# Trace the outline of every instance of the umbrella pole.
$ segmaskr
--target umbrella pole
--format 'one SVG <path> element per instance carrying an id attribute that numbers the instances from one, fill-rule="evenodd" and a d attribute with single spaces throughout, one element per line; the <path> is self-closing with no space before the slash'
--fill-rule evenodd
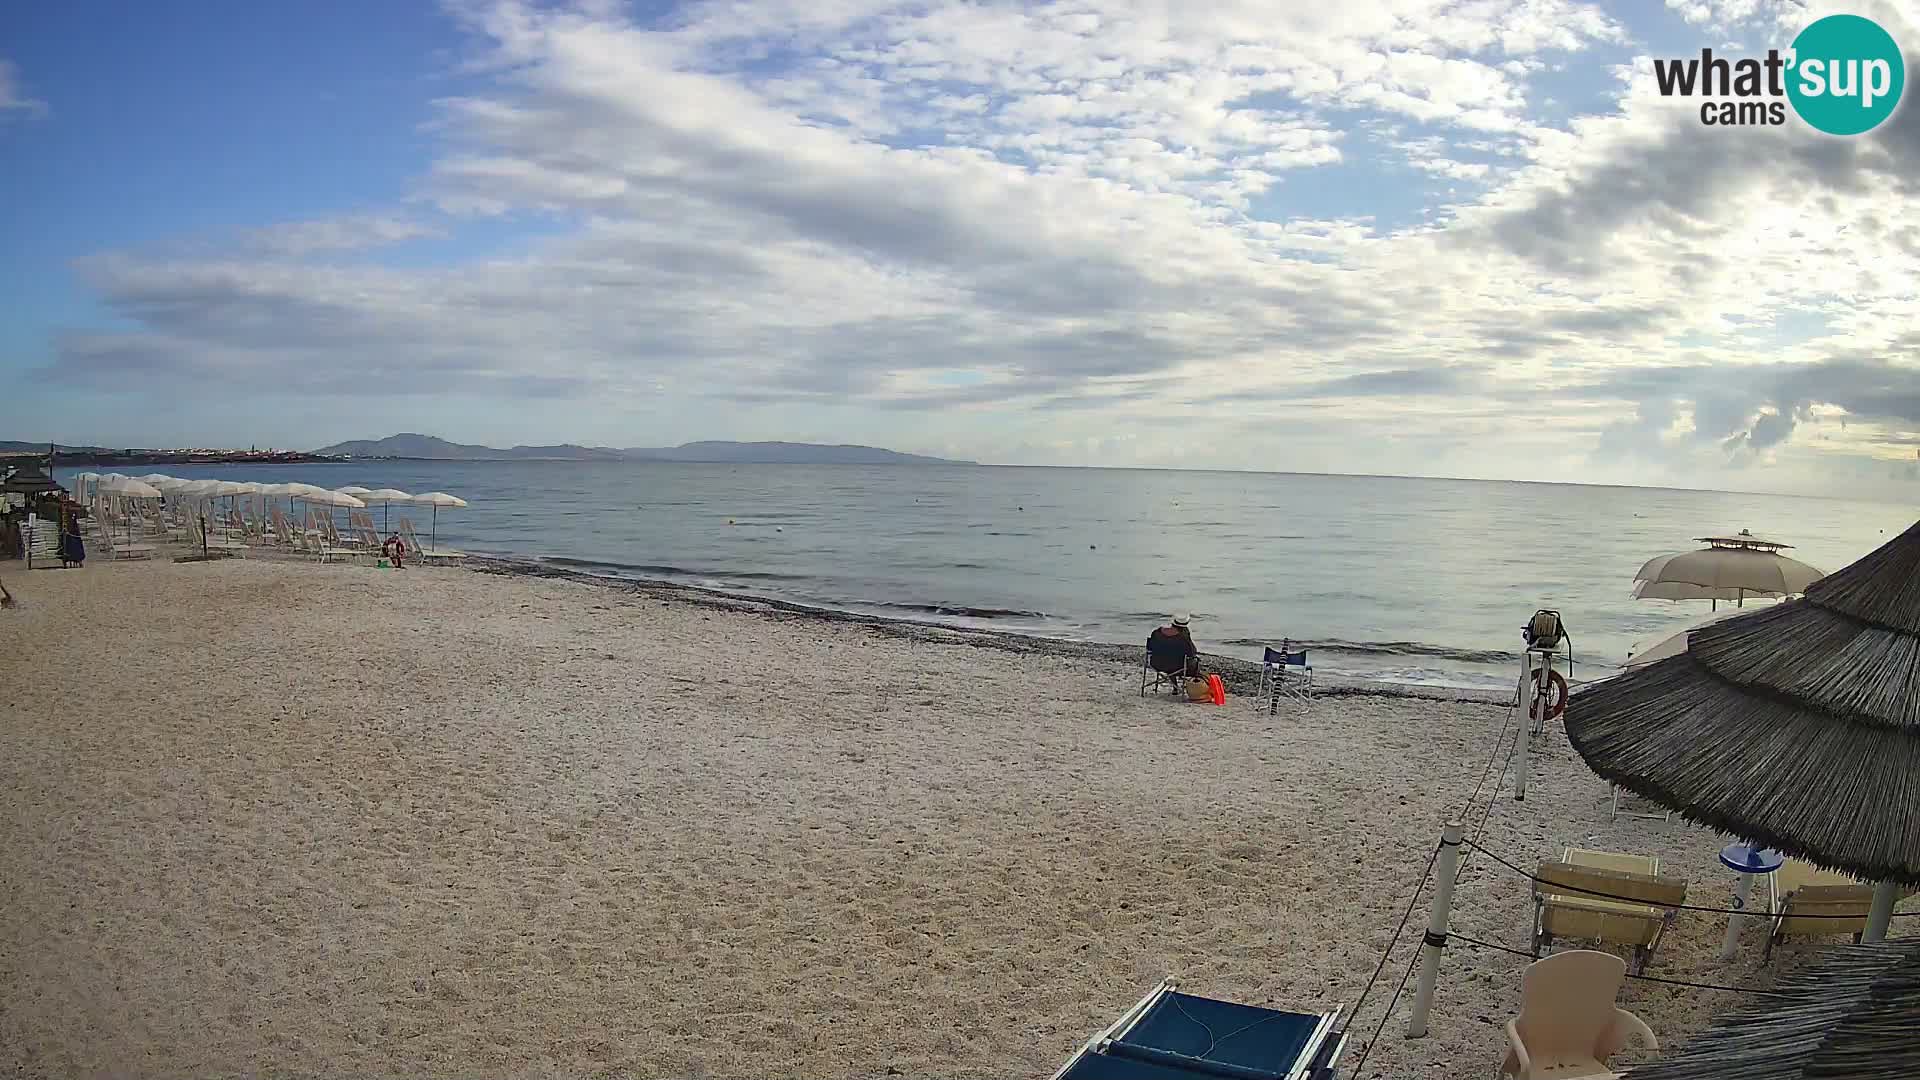
<path id="1" fill-rule="evenodd" d="M 438 505 L 436 502 L 433 506 L 433 515 L 430 527 L 430 547 L 437 552 L 437 509 Z"/>
<path id="2" fill-rule="evenodd" d="M 1882 881 L 1875 884 L 1867 924 L 1862 934 L 1861 942 L 1880 942 L 1885 940 L 1899 888 L 1897 883 L 1890 881 Z"/>

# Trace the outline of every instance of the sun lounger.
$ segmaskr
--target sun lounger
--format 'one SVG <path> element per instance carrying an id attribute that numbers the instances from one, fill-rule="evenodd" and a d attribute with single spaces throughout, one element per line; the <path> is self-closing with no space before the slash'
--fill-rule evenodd
<path id="1" fill-rule="evenodd" d="M 1540 864 L 1533 891 L 1535 912 L 1534 941 L 1536 953 L 1558 938 L 1589 940 L 1629 946 L 1633 949 L 1632 973 L 1640 973 L 1684 903 L 1687 889 L 1685 881 L 1660 875 L 1658 858 L 1568 847 L 1561 861 Z"/>
<path id="2" fill-rule="evenodd" d="M 1625 962 L 1611 954 L 1577 949 L 1535 961 L 1526 968 L 1522 978 L 1522 1000 L 1520 1016 L 1506 1025 L 1509 1048 L 1499 1074 L 1525 1080 L 1600 1080 L 1617 1075 L 1608 1067 L 1608 1059 L 1640 1035 L 1650 1049 L 1658 1050 L 1658 1041 L 1649 1027 L 1635 1015 L 1614 1005 L 1625 976 Z"/>
<path id="3" fill-rule="evenodd" d="M 1873 887 L 1841 874 L 1823 870 L 1798 860 L 1788 859 L 1769 878 L 1769 908 L 1771 927 L 1762 958 L 1769 957 L 1775 945 L 1790 936 L 1851 934 L 1857 943 L 1864 931 L 1872 901 Z"/>
<path id="4" fill-rule="evenodd" d="M 1330 1080 L 1345 1046 L 1346 1034 L 1334 1032 L 1340 1009 L 1319 1013 L 1293 1013 L 1179 993 L 1174 980 L 1167 978 L 1109 1026 L 1084 1043 L 1049 1080 L 1219 1080 L 1224 1077 L 1257 1080 Z"/>
<path id="5" fill-rule="evenodd" d="M 400 524 L 401 535 L 410 553 L 425 561 L 456 561 L 466 558 L 466 553 L 450 549 L 432 549 L 420 544 L 412 522 L 407 517 L 402 517 Z"/>

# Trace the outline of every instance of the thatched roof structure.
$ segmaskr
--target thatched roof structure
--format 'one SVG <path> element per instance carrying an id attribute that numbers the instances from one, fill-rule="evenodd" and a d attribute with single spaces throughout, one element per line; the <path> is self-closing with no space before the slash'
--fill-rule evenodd
<path id="1" fill-rule="evenodd" d="M 1881 548 L 1808 587 L 1805 597 L 1695 629 L 1685 652 L 1595 685 L 1573 697 L 1564 717 L 1573 746 L 1599 775 L 1698 822 L 1860 879 L 1920 885 L 1920 523 Z"/>
<path id="2" fill-rule="evenodd" d="M 1811 967 L 1781 984 L 1779 991 L 1793 996 L 1725 1016 L 1660 1061 L 1629 1071 L 1627 1080 L 1870 1080 L 1920 1075 L 1920 944 L 1912 940 L 1836 948 Z"/>
<path id="3" fill-rule="evenodd" d="M 42 495 L 66 490 L 50 479 L 36 464 L 24 464 L 5 478 L 0 484 L 0 491 L 11 494 L 34 495 Z"/>

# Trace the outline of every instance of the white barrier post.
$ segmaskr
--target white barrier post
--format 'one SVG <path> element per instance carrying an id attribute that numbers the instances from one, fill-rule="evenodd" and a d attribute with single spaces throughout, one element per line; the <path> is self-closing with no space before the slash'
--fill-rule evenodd
<path id="1" fill-rule="evenodd" d="M 1519 696 L 1525 704 L 1526 714 L 1523 726 L 1517 731 L 1515 795 L 1515 801 L 1524 801 L 1528 782 L 1530 750 L 1534 713 L 1539 696 L 1534 688 L 1533 653 L 1529 650 L 1522 653 L 1522 673 Z"/>
<path id="2" fill-rule="evenodd" d="M 1862 942 L 1880 942 L 1885 940 L 1898 892 L 1898 885 L 1891 881 L 1882 881 L 1875 884 L 1867 924 L 1861 936 Z"/>
<path id="3" fill-rule="evenodd" d="M 1451 905 L 1460 861 L 1463 826 L 1458 821 L 1445 824 L 1436 866 L 1436 879 L 1428 929 L 1425 936 L 1414 1001 L 1408 1025 L 1407 1038 L 1416 1038 L 1426 1035 L 1439 964 L 1449 925 Z"/>

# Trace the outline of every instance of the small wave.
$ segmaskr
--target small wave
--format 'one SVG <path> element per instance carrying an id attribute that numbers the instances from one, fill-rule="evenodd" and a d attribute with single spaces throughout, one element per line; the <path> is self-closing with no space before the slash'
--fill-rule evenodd
<path id="1" fill-rule="evenodd" d="M 915 612 L 926 614 L 986 619 L 1007 618 L 1047 618 L 1047 613 L 1038 611 L 930 603 L 875 601 L 863 601 L 863 606 Z"/>
<path id="2" fill-rule="evenodd" d="M 800 576 L 771 572 L 743 571 L 725 571 L 654 564 L 639 564 L 555 556 L 539 560 L 547 564 L 593 571 L 602 570 L 634 574 L 679 577 L 714 578 L 737 580 L 797 581 L 804 580 Z"/>
<path id="3" fill-rule="evenodd" d="M 1416 642 L 1354 642 L 1336 639 L 1292 643 L 1309 648 L 1352 654 L 1395 656 L 1416 656 L 1478 664 L 1508 664 L 1514 662 L 1517 652 L 1455 648 Z M 1224 640 L 1220 644 L 1231 647 L 1254 648 L 1276 644 L 1275 640 L 1236 638 Z"/>

